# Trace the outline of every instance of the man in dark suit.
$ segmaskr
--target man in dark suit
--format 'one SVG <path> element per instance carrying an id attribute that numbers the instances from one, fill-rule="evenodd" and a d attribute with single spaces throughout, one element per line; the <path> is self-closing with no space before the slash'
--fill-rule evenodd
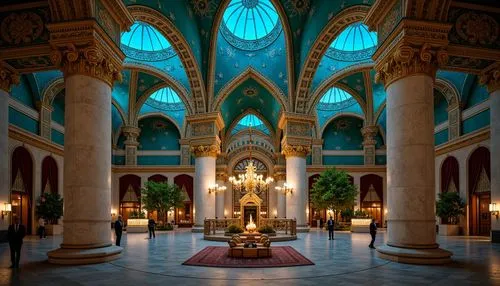
<path id="1" fill-rule="evenodd" d="M 329 233 L 329 240 L 334 240 L 334 221 L 331 215 L 330 218 L 327 222 L 327 225 Z"/>
<path id="2" fill-rule="evenodd" d="M 155 238 L 155 227 L 156 223 L 152 216 L 150 216 L 150 219 L 148 221 L 149 239 L 151 239 L 152 237 Z"/>
<path id="3" fill-rule="evenodd" d="M 371 238 L 371 242 L 369 246 L 370 248 L 375 249 L 374 245 L 373 245 L 375 240 L 377 231 L 377 227 L 375 221 L 375 219 L 372 219 L 372 221 L 369 227 L 370 231 Z"/>
<path id="4" fill-rule="evenodd" d="M 117 221 L 116 221 L 114 226 L 115 230 L 116 240 L 116 246 L 120 246 L 120 243 L 123 230 L 123 224 L 122 217 L 123 216 L 119 215 Z"/>
<path id="5" fill-rule="evenodd" d="M 25 226 L 19 223 L 19 218 L 14 216 L 14 223 L 8 227 L 8 240 L 10 248 L 11 256 L 11 264 L 10 268 L 19 268 L 19 265 L 21 249 L 26 232 Z"/>

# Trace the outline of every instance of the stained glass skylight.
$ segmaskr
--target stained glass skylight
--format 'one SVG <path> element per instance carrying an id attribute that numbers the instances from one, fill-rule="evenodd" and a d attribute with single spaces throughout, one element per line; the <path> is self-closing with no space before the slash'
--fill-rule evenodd
<path id="1" fill-rule="evenodd" d="M 221 32 L 229 43 L 238 48 L 246 50 L 255 50 L 263 48 L 273 42 L 277 37 L 281 31 L 281 27 L 279 24 L 279 15 L 270 0 L 232 0 L 224 12 Z"/>
<path id="2" fill-rule="evenodd" d="M 327 53 L 327 55 L 336 59 L 346 61 L 362 60 L 371 57 L 377 46 L 377 33 L 369 31 L 367 26 L 360 22 L 356 22 L 344 29 L 332 43 Z"/>
<path id="3" fill-rule="evenodd" d="M 166 38 L 157 29 L 146 23 L 138 21 L 136 21 L 132 26 L 129 31 L 122 34 L 121 39 L 122 48 L 127 56 L 138 60 L 155 61 L 163 60 L 175 55 L 175 52 Z"/>
<path id="4" fill-rule="evenodd" d="M 175 110 L 183 110 L 185 109 L 184 105 L 182 101 L 178 95 L 171 87 L 165 87 L 158 90 L 151 94 L 151 95 L 146 102 L 146 104 L 152 107 L 162 110 L 170 111 Z"/>
<path id="5" fill-rule="evenodd" d="M 344 90 L 337 87 L 332 87 L 323 95 L 318 104 L 317 109 L 320 110 L 329 110 L 333 111 L 340 110 L 344 109 L 353 105 L 357 102 L 349 93 Z"/>
<path id="6" fill-rule="evenodd" d="M 249 114 L 240 119 L 240 120 L 233 129 L 231 133 L 231 134 L 235 134 L 243 130 L 250 128 L 250 127 L 256 130 L 258 130 L 268 135 L 270 135 L 270 131 L 269 130 L 262 120 L 255 115 L 253 114 Z"/>

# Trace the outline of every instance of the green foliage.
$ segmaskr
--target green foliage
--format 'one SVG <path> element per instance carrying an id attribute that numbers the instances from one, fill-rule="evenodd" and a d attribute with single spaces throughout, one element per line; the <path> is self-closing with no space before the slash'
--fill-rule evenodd
<path id="1" fill-rule="evenodd" d="M 228 226 L 227 231 L 228 233 L 237 234 L 242 233 L 244 232 L 243 228 L 237 225 L 233 224 Z"/>
<path id="2" fill-rule="evenodd" d="M 341 213 L 342 219 L 346 221 L 350 221 L 351 219 L 354 215 L 354 210 L 352 208 L 348 208 L 341 211 Z"/>
<path id="3" fill-rule="evenodd" d="M 346 172 L 337 170 L 334 167 L 323 172 L 313 185 L 311 192 L 311 202 L 315 208 L 322 209 L 329 209 L 334 210 L 336 217 L 340 211 L 353 207 L 355 199 L 358 193 L 356 187 L 350 181 Z"/>
<path id="4" fill-rule="evenodd" d="M 57 220 L 63 215 L 63 200 L 59 194 L 55 193 L 43 193 L 40 197 L 37 203 L 36 210 L 38 217 L 41 217 L 47 220 L 51 224 L 57 224 Z"/>
<path id="5" fill-rule="evenodd" d="M 458 224 L 460 216 L 465 214 L 465 201 L 461 198 L 457 192 L 447 192 L 445 193 L 440 193 L 438 200 L 436 203 L 436 214 L 443 219 L 447 219 L 450 224 Z"/>
<path id="6" fill-rule="evenodd" d="M 141 192 L 141 202 L 146 210 L 150 212 L 157 211 L 159 219 L 164 219 L 168 211 L 176 207 L 183 207 L 184 198 L 182 190 L 178 186 L 174 184 L 170 184 L 163 182 L 157 183 L 159 182 L 148 181 L 144 187 Z"/>
<path id="7" fill-rule="evenodd" d="M 169 223 L 168 224 L 159 226 L 156 227 L 156 230 L 165 231 L 170 231 L 174 229 L 173 225 Z"/>
<path id="8" fill-rule="evenodd" d="M 129 217 L 132 219 L 144 219 L 146 218 L 145 213 L 141 211 L 142 212 L 136 211 L 131 211 Z"/>
<path id="9" fill-rule="evenodd" d="M 261 226 L 258 230 L 259 233 L 266 234 L 270 234 L 275 233 L 275 231 L 272 226 L 268 225 L 263 225 L 265 226 Z"/>
<path id="10" fill-rule="evenodd" d="M 358 210 L 354 211 L 354 217 L 361 218 L 367 218 L 369 216 L 365 211 L 361 210 Z"/>

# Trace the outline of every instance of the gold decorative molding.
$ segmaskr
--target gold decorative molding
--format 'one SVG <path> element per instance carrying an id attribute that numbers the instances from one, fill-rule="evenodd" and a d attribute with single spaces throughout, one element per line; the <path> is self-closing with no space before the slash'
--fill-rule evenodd
<path id="1" fill-rule="evenodd" d="M 8 68 L 5 64 L 0 63 L 0 89 L 8 93 L 11 89 L 12 85 L 16 85 L 19 84 L 20 78 L 18 73 L 12 69 Z"/>
<path id="2" fill-rule="evenodd" d="M 220 144 L 213 144 L 211 145 L 203 145 L 191 146 L 190 150 L 192 154 L 196 157 L 217 157 L 220 153 Z"/>
<path id="3" fill-rule="evenodd" d="M 291 145 L 287 143 L 283 143 L 285 144 L 282 144 L 282 153 L 286 158 L 291 157 L 306 157 L 311 151 L 311 146 L 305 145 Z"/>
<path id="4" fill-rule="evenodd" d="M 489 93 L 491 94 L 496 91 L 500 90 L 500 62 L 497 62 L 497 63 L 489 67 L 484 71 L 482 73 L 480 77 L 480 84 L 484 85 L 486 86 Z"/>
<path id="5" fill-rule="evenodd" d="M 453 152 L 453 151 L 461 149 L 471 145 L 479 143 L 489 139 L 490 137 L 490 127 L 485 127 L 475 132 L 458 138 L 445 144 L 438 146 L 435 150 L 435 155 L 438 156 L 449 153 Z"/>
<path id="6" fill-rule="evenodd" d="M 134 146 L 138 146 L 139 144 L 137 140 L 138 136 L 139 137 L 141 130 L 140 128 L 133 126 L 124 126 L 121 128 L 123 133 L 126 138 L 126 139 L 124 142 L 125 145 Z"/>
<path id="7" fill-rule="evenodd" d="M 150 173 L 190 173 L 194 174 L 195 170 L 194 166 L 120 166 L 114 165 L 116 166 L 112 166 L 112 173 Z"/>
<path id="8" fill-rule="evenodd" d="M 42 137 L 31 134 L 13 125 L 9 125 L 9 138 L 19 141 L 34 147 L 60 156 L 64 156 L 64 150 L 63 146 L 60 146 L 48 141 Z"/>
<path id="9" fill-rule="evenodd" d="M 379 129 L 378 130 L 378 126 L 372 125 L 370 126 L 366 126 L 361 129 L 361 132 L 364 139 L 362 143 L 365 146 L 369 146 L 376 145 L 376 139 L 375 139 Z"/>
<path id="10" fill-rule="evenodd" d="M 448 58 L 448 54 L 444 48 L 433 48 L 430 44 L 426 43 L 420 46 L 414 46 L 407 44 L 402 44 L 395 48 L 392 54 L 387 55 L 386 58 L 380 61 L 375 65 L 375 69 L 377 72 L 375 78 L 376 81 L 383 82 L 386 88 L 392 83 L 405 77 L 417 74 L 425 74 L 435 78 L 436 71 L 439 67 L 447 62 Z"/>

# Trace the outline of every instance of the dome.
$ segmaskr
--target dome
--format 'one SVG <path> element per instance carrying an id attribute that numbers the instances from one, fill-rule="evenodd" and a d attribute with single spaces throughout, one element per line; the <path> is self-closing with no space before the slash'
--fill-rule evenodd
<path id="1" fill-rule="evenodd" d="M 146 104 L 154 108 L 162 110 L 170 110 L 168 111 L 177 110 L 185 110 L 184 105 L 182 101 L 176 92 L 172 88 L 168 87 L 164 87 L 152 93 L 146 102 Z"/>
<path id="2" fill-rule="evenodd" d="M 238 48 L 246 50 L 255 50 L 263 48 L 273 42 L 277 37 L 281 31 L 281 27 L 279 23 L 279 15 L 270 0 L 232 0 L 224 12 L 221 32 L 229 43 Z"/>
<path id="3" fill-rule="evenodd" d="M 317 109 L 320 110 L 324 110 L 335 111 L 344 109 L 353 105 L 357 102 L 349 93 L 344 90 L 337 87 L 332 87 L 322 96 L 319 102 Z"/>
<path id="4" fill-rule="evenodd" d="M 377 46 L 377 33 L 369 31 L 367 26 L 360 22 L 356 22 L 344 29 L 337 38 L 333 41 L 327 54 L 329 56 L 341 61 L 351 61 L 362 60 L 370 58 Z"/>
<path id="5" fill-rule="evenodd" d="M 250 127 L 254 129 L 258 130 L 268 135 L 270 135 L 269 129 L 267 127 L 262 120 L 255 115 L 253 114 L 249 114 L 240 119 L 240 120 L 233 129 L 231 133 L 231 134 L 235 134 L 243 130 L 250 128 Z"/>
<path id="6" fill-rule="evenodd" d="M 168 41 L 157 29 L 146 23 L 137 21 L 132 26 L 129 31 L 122 34 L 121 39 L 122 48 L 127 56 L 138 60 L 155 61 L 164 60 L 176 54 Z"/>

